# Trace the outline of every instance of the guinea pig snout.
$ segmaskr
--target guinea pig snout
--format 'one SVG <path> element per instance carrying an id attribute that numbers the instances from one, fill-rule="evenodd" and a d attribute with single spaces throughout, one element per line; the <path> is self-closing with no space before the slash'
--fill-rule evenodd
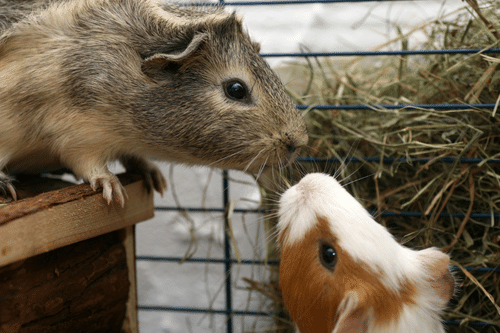
<path id="1" fill-rule="evenodd" d="M 291 131 L 283 133 L 280 140 L 283 148 L 284 148 L 284 153 L 285 159 L 283 162 L 284 165 L 287 166 L 296 159 L 301 148 L 305 147 L 308 141 L 308 136 L 307 132 L 300 132 L 302 131 L 296 132 Z"/>

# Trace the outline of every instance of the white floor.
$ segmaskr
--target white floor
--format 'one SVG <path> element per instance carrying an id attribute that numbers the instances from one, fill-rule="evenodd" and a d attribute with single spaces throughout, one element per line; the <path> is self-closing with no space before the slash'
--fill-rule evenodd
<path id="1" fill-rule="evenodd" d="M 229 6 L 228 10 L 236 10 L 244 16 L 244 22 L 252 37 L 262 44 L 262 53 L 300 52 L 301 48 L 319 52 L 328 51 L 359 51 L 372 49 L 398 35 L 394 26 L 399 26 L 404 34 L 424 20 L 451 12 L 464 5 L 461 0 L 437 1 L 397 1 L 273 6 Z M 138 295 L 140 305 L 207 308 L 220 309 L 224 307 L 223 283 L 224 279 L 224 267 L 220 264 L 165 263 L 145 261 L 137 261 Z M 193 257 L 223 258 L 222 240 L 223 234 L 221 213 L 190 213 L 188 219 L 179 212 L 157 212 L 155 219 L 137 225 L 137 255 L 182 256 L 193 249 L 193 234 L 198 242 Z M 158 206 L 177 206 L 172 195 L 174 188 L 182 207 L 222 207 L 222 184 L 220 171 L 203 168 L 190 168 L 176 166 L 168 182 L 169 189 L 164 198 L 157 196 L 154 203 Z M 225 315 L 210 316 L 177 312 L 139 311 L 140 333 L 225 332 Z M 243 259 L 262 258 L 265 252 L 265 241 L 261 223 L 255 214 L 246 215 L 243 222 L 240 214 L 235 214 L 233 221 L 234 232 Z M 245 289 L 246 285 L 242 278 L 246 277 L 257 281 L 266 276 L 266 267 L 235 265 L 233 272 L 235 309 L 259 311 L 269 302 L 256 293 L 249 294 Z M 251 177 L 242 173 L 230 171 L 230 176 L 252 184 L 231 183 L 230 188 L 231 200 L 237 201 L 237 208 L 254 208 L 258 206 L 259 192 Z M 238 317 L 234 318 L 235 332 L 263 331 L 272 322 L 266 317 Z M 415 47 L 423 36 L 417 34 L 410 42 L 410 48 Z M 275 67 L 287 59 L 268 59 Z M 169 165 L 161 164 L 167 177 L 171 174 Z"/>

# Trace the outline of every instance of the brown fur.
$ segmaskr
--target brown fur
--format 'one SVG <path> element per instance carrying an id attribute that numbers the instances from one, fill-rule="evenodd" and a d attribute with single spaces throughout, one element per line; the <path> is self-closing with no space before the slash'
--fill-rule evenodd
<path id="1" fill-rule="evenodd" d="M 103 0 L 59 1 L 38 13 L 19 20 L 20 13 L 31 4 L 35 9 L 44 7 L 41 0 L 26 1 L 16 4 L 16 0 L 0 0 L 0 4 L 14 13 L 13 17 L 5 19 L 0 39 L 0 185 L 8 185 L 11 180 L 8 174 L 41 172 L 66 167 L 96 187 L 102 184 L 108 203 L 113 197 L 123 204 L 122 191 L 118 179 L 107 170 L 107 163 L 119 159 L 129 168 L 151 176 L 155 188 L 161 192 L 166 184 L 157 167 L 146 159 L 150 157 L 188 164 L 197 164 L 257 172 L 264 167 L 284 165 L 294 159 L 297 149 L 307 143 L 307 131 L 303 120 L 275 74 L 258 54 L 258 45 L 252 42 L 242 27 L 240 18 L 217 7 L 204 9 L 164 5 L 161 9 L 156 0 Z M 244 82 L 251 92 L 247 101 L 234 101 L 225 96 L 223 82 L 237 78 Z"/>

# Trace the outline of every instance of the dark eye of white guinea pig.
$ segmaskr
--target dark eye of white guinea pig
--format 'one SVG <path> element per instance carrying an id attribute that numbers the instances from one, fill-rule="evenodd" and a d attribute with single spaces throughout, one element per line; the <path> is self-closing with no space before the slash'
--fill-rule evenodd
<path id="1" fill-rule="evenodd" d="M 240 101 L 246 101 L 248 98 L 249 93 L 247 87 L 242 81 L 234 79 L 236 80 L 231 80 L 224 83 L 224 90 L 227 97 L 233 100 Z"/>
<path id="2" fill-rule="evenodd" d="M 335 250 L 333 246 L 325 242 L 321 242 L 319 245 L 319 255 L 320 261 L 323 266 L 331 271 L 333 271 L 335 267 L 337 260 L 337 255 Z"/>

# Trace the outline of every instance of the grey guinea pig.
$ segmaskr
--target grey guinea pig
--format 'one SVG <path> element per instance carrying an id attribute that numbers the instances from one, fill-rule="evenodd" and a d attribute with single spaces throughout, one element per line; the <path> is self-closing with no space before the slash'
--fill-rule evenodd
<path id="1" fill-rule="evenodd" d="M 0 188 L 16 197 L 12 175 L 23 173 L 38 173 L 67 168 L 96 188 L 101 185 L 107 203 L 115 200 L 124 206 L 125 192 L 117 177 L 108 170 L 107 163 L 118 160 L 129 170 L 143 174 L 149 188 L 162 192 L 167 182 L 150 158 L 194 165 L 207 165 L 256 173 L 264 168 L 284 166 L 295 158 L 298 149 L 307 143 L 308 137 L 305 123 L 277 76 L 259 54 L 259 44 L 252 42 L 242 27 L 241 18 L 218 7 L 200 8 L 163 4 L 156 0 L 79 0 L 57 1 L 49 5 L 39 0 L 0 0 L 0 142 Z"/>

